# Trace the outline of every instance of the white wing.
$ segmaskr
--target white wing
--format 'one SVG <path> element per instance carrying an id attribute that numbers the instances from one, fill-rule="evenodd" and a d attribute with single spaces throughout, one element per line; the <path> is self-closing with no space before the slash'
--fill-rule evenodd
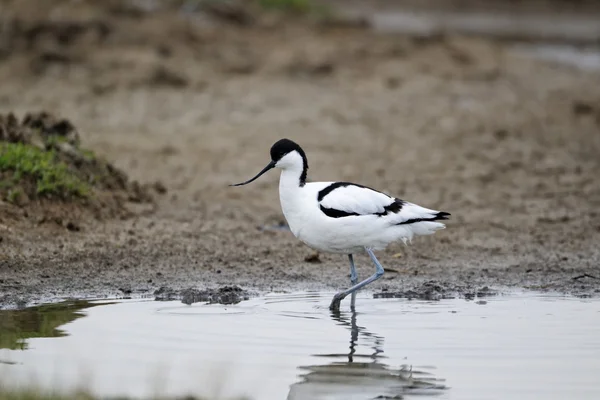
<path id="1" fill-rule="evenodd" d="M 370 188 L 346 182 L 335 182 L 325 187 L 318 192 L 318 201 L 321 209 L 328 217 L 339 218 L 353 216 L 374 215 L 386 218 L 390 224 L 396 225 L 447 219 L 448 213 L 429 209 L 390 196 Z"/>
<path id="2" fill-rule="evenodd" d="M 390 207 L 396 208 L 395 204 L 397 199 L 372 189 L 362 186 L 345 182 L 336 182 L 327 186 L 318 193 L 318 199 L 320 207 L 327 214 L 329 209 L 330 216 L 337 215 L 336 218 L 345 216 L 358 215 L 370 215 L 377 214 L 384 215 L 388 213 Z"/>

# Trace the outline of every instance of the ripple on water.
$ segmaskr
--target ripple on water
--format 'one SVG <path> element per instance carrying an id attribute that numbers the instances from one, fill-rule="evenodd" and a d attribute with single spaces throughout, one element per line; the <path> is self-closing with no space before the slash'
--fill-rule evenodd
<path id="1" fill-rule="evenodd" d="M 34 376 L 40 385 L 56 388 L 75 388 L 80 386 L 83 370 L 90 378 L 89 389 L 102 396 L 215 395 L 225 398 L 242 395 L 257 399 L 365 399 L 421 396 L 453 399 L 508 398 L 530 399 L 600 398 L 600 387 L 595 372 L 600 369 L 600 304 L 599 300 L 549 296 L 496 296 L 483 302 L 459 300 L 428 301 L 396 299 L 374 299 L 363 292 L 356 300 L 356 311 L 350 310 L 347 300 L 339 313 L 327 309 L 333 293 L 309 293 L 273 294 L 232 305 L 202 304 L 184 305 L 178 302 L 124 301 L 87 308 L 82 303 L 67 305 L 59 318 L 50 318 L 38 309 L 0 314 L 0 374 L 12 383 L 25 382 Z M 20 347 L 6 345 L 16 341 L 27 345 Z"/>

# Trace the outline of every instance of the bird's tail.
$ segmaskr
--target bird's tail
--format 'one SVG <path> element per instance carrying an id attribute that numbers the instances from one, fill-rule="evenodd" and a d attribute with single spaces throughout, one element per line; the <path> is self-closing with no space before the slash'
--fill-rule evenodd
<path id="1" fill-rule="evenodd" d="M 398 225 L 402 225 L 410 228 L 411 233 L 415 235 L 429 235 L 434 233 L 434 232 L 445 228 L 445 224 L 438 221 L 448 220 L 451 214 L 447 212 L 433 210 L 410 203 L 406 203 L 403 208 L 404 213 L 404 220 L 396 224 Z"/>

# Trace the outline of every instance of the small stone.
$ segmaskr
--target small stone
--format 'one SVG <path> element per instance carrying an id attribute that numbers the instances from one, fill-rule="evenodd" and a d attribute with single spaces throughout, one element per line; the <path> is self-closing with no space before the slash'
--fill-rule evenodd
<path id="1" fill-rule="evenodd" d="M 319 253 L 313 253 L 308 255 L 304 258 L 305 263 L 306 262 L 311 263 L 321 263 L 322 261 L 320 260 Z"/>
<path id="2" fill-rule="evenodd" d="M 577 101 L 573 104 L 572 109 L 574 114 L 579 115 L 587 115 L 592 114 L 594 110 L 592 106 L 589 104 L 582 101 Z"/>
<path id="3" fill-rule="evenodd" d="M 164 194 L 167 193 L 167 189 L 162 182 L 158 181 L 156 181 L 153 185 L 153 187 L 156 192 L 160 194 Z"/>
<path id="4" fill-rule="evenodd" d="M 72 231 L 80 231 L 80 227 L 78 225 L 71 221 L 69 221 L 66 225 L 67 230 Z"/>

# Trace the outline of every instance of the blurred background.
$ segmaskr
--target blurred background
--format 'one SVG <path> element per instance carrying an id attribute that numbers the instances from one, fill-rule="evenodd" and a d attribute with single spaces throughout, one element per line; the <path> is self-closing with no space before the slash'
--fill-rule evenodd
<path id="1" fill-rule="evenodd" d="M 562 395 L 576 389 L 591 394 L 597 369 L 595 322 L 578 302 L 526 302 L 521 298 L 483 309 L 484 298 L 505 287 L 598 296 L 600 283 L 600 1 L 565 0 L 0 0 L 0 310 L 70 298 L 140 298 L 179 301 L 183 289 L 204 290 L 204 301 L 220 294 L 234 303 L 257 293 L 338 289 L 348 286 L 347 258 L 313 252 L 289 233 L 280 208 L 275 171 L 240 189 L 227 186 L 251 178 L 269 162 L 269 147 L 284 136 L 298 142 L 308 154 L 309 180 L 346 180 L 373 187 L 417 204 L 452 213 L 446 229 L 433 236 L 416 238 L 411 246 L 393 245 L 377 254 L 387 273 L 360 300 L 360 323 L 354 313 L 332 318 L 307 295 L 270 302 L 272 321 L 262 314 L 231 309 L 232 318 L 199 319 L 226 307 L 192 307 L 169 303 L 180 317 L 156 311 L 168 303 L 141 302 L 142 312 L 127 308 L 99 319 L 79 318 L 87 303 L 0 313 L 0 347 L 27 349 L 24 338 L 64 336 L 60 326 L 76 319 L 74 342 L 40 338 L 29 350 L 0 360 L 8 372 L 34 366 L 50 377 L 52 370 L 84 372 L 64 354 L 86 352 L 111 385 L 125 382 L 155 360 L 152 342 L 195 360 L 199 367 L 178 363 L 196 386 L 211 357 L 237 341 L 256 353 L 248 358 L 250 387 L 262 386 L 266 375 L 286 392 L 304 359 L 286 370 L 278 360 L 263 378 L 252 361 L 271 362 L 270 356 L 296 363 L 291 355 L 320 354 L 340 359 L 323 370 L 309 366 L 306 381 L 318 381 L 343 365 L 353 368 L 354 346 L 377 362 L 385 336 L 388 364 L 446 365 L 439 375 L 462 388 L 485 388 L 485 396 L 506 393 Z M 457 296 L 468 300 L 451 306 L 432 302 L 430 313 L 417 302 L 377 304 L 382 297 L 434 300 Z M 56 343 L 57 361 L 21 363 L 20 359 Z M 360 277 L 373 273 L 367 256 L 356 257 Z M 397 386 L 408 370 L 392 370 L 388 383 Z M 289 393 L 307 399 L 305 384 L 294 384 Z M 373 363 L 380 378 L 387 365 Z M 455 364 L 447 353 L 463 355 Z M 324 344 L 315 352 L 309 344 Z"/>
<path id="2" fill-rule="evenodd" d="M 253 176 L 268 162 L 268 148 L 281 137 L 294 139 L 308 151 L 309 180 L 348 180 L 372 186 L 413 202 L 453 213 L 453 223 L 439 236 L 417 240 L 411 248 L 392 247 L 382 255 L 382 262 L 397 269 L 381 285 L 392 290 L 406 284 L 406 278 L 464 282 L 491 282 L 588 291 L 595 289 L 595 280 L 571 280 L 598 265 L 600 224 L 600 3 L 593 1 L 539 0 L 387 1 L 233 0 L 52 0 L 1 0 L 0 5 L 0 112 L 22 115 L 42 111 L 71 122 L 86 148 L 118 167 L 131 181 L 155 185 L 155 197 L 150 207 L 129 193 L 131 218 L 106 218 L 96 211 L 94 218 L 65 202 L 3 201 L 0 211 L 10 269 L 4 272 L 9 293 L 33 294 L 53 287 L 61 293 L 73 291 L 151 291 L 165 284 L 180 288 L 193 282 L 238 283 L 260 287 L 344 285 L 346 261 L 326 255 L 314 256 L 284 229 L 274 172 L 242 190 L 226 186 Z M 19 265 L 37 267 L 47 279 L 33 278 Z"/>

